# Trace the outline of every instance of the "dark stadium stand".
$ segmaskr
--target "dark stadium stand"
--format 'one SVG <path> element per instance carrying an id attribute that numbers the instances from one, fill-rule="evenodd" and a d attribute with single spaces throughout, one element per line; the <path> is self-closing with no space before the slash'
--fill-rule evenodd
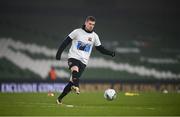
<path id="1" fill-rule="evenodd" d="M 119 63 L 128 64 L 134 66 L 143 66 L 148 69 L 156 69 L 157 71 L 170 72 L 178 76 L 173 79 L 180 79 L 180 60 L 179 37 L 180 37 L 175 24 L 179 21 L 175 18 L 177 14 L 168 14 L 167 17 L 171 20 L 164 20 L 165 14 L 164 8 L 160 6 L 156 8 L 148 9 L 148 5 L 146 5 L 147 9 L 145 8 L 139 9 L 135 3 L 136 7 L 130 10 L 125 2 L 122 6 L 121 2 L 113 0 L 111 4 L 98 2 L 94 0 L 90 2 L 81 0 L 72 4 L 68 4 L 68 1 L 65 0 L 53 2 L 46 0 L 39 6 L 39 2 L 34 0 L 34 2 L 26 1 L 21 1 L 21 4 L 14 1 L 9 2 L 4 2 L 4 7 L 1 3 L 0 14 L 0 38 L 11 38 L 15 41 L 19 41 L 26 44 L 36 44 L 39 46 L 44 46 L 50 49 L 57 49 L 62 40 L 74 29 L 80 27 L 83 23 L 86 16 L 90 14 L 95 15 L 97 19 L 97 24 L 95 30 L 99 35 L 102 42 L 107 48 L 111 48 L 117 50 L 117 56 L 113 60 L 114 62 Z M 152 76 L 143 75 L 139 75 L 136 73 L 132 73 L 125 71 L 120 71 L 107 68 L 94 68 L 89 67 L 85 72 L 83 76 L 83 81 L 100 80 L 104 81 L 108 80 L 113 81 L 130 80 L 142 80 L 157 79 Z M 0 58 L 0 80 L 9 78 L 10 79 L 17 78 L 24 79 L 29 78 L 42 79 L 39 75 L 30 70 L 24 70 L 15 65 L 5 58 Z M 24 53 L 29 57 L 35 60 L 37 59 L 54 60 L 54 58 L 40 54 L 34 54 L 24 50 L 18 50 L 11 48 L 12 50 Z M 91 57 L 104 58 L 107 60 L 112 60 L 111 58 L 94 51 Z M 100 5 L 102 5 L 100 11 L 98 11 Z M 66 67 L 65 69 L 66 73 L 68 71 Z M 61 67 L 57 67 L 57 69 L 61 69 Z M 84 11 L 85 8 L 88 12 Z"/>

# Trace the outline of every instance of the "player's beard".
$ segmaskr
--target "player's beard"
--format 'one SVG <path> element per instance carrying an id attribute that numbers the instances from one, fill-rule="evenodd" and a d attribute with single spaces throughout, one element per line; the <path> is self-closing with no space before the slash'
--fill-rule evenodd
<path id="1" fill-rule="evenodd" d="M 91 27 L 89 27 L 88 31 L 92 32 L 93 28 Z"/>
<path id="2" fill-rule="evenodd" d="M 83 29 L 88 32 L 90 33 L 93 32 L 93 28 L 90 29 L 90 30 L 85 26 L 87 25 L 83 25 L 82 28 Z"/>
<path id="3" fill-rule="evenodd" d="M 92 28 L 90 27 L 85 26 L 85 28 L 86 30 L 91 32 L 92 30 Z"/>

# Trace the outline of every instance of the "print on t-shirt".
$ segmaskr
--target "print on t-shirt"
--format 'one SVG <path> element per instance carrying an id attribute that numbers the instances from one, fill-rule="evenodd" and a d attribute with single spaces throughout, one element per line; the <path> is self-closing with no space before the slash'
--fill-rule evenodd
<path id="1" fill-rule="evenodd" d="M 89 52 L 91 47 L 91 44 L 86 44 L 80 41 L 78 41 L 77 45 L 77 49 L 80 50 L 87 52 Z"/>

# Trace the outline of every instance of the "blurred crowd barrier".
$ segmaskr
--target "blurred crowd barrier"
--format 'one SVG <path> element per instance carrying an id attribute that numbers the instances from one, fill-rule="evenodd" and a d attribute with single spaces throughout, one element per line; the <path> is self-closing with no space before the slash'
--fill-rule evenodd
<path id="1" fill-rule="evenodd" d="M 80 86 L 81 92 L 100 92 L 104 91 L 109 88 L 113 88 L 114 89 L 118 92 L 157 92 L 155 91 L 162 92 L 176 92 L 180 93 L 180 84 L 172 84 L 168 83 L 154 84 L 134 83 L 133 84 L 129 83 L 91 83 L 82 83 Z M 24 92 L 50 92 L 48 91 L 57 92 L 62 92 L 62 91 L 66 84 L 64 83 L 2 83 L 0 84 L 1 88 L 1 92 L 19 93 Z"/>

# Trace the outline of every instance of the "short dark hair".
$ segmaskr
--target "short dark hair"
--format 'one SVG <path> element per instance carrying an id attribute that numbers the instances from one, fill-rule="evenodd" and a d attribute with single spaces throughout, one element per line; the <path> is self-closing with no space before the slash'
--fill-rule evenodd
<path id="1" fill-rule="evenodd" d="M 96 18 L 93 16 L 87 16 L 86 19 L 86 21 L 90 21 L 88 20 L 92 21 L 96 21 Z"/>

